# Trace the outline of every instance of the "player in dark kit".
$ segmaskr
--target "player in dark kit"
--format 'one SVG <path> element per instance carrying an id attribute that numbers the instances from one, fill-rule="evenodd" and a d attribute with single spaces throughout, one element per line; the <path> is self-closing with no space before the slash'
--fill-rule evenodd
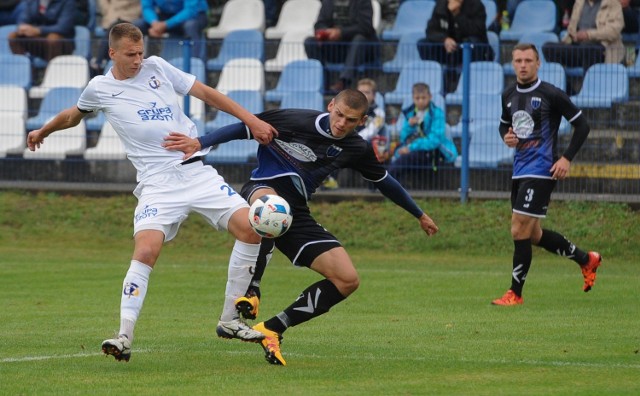
<path id="1" fill-rule="evenodd" d="M 258 283 L 274 244 L 294 265 L 308 267 L 326 277 L 304 290 L 290 306 L 275 316 L 252 327 L 266 335 L 262 344 L 268 363 L 286 365 L 279 348 L 282 334 L 287 328 L 303 323 L 326 312 L 354 292 L 359 286 L 358 274 L 349 256 L 336 237 L 315 221 L 310 212 L 307 202 L 326 177 L 338 168 L 352 168 L 360 172 L 364 178 L 372 182 L 384 195 L 416 217 L 425 233 L 430 236 L 437 232 L 438 228 L 431 218 L 419 208 L 403 187 L 387 173 L 383 165 L 377 161 L 372 145 L 355 132 L 356 127 L 364 124 L 369 103 L 360 91 L 349 89 L 339 93 L 328 105 L 328 113 L 299 109 L 273 110 L 258 114 L 258 118 L 277 128 L 278 136 L 270 144 L 258 146 L 258 167 L 253 170 L 250 180 L 242 189 L 242 195 L 251 203 L 264 194 L 277 194 L 286 199 L 291 206 L 293 221 L 287 233 L 275 239 L 263 238 L 254 281 Z M 211 134 L 194 139 L 178 134 L 172 134 L 166 139 L 165 148 L 185 152 L 185 159 L 197 151 L 196 147 L 206 147 L 236 139 L 252 139 L 251 132 L 242 122 L 222 128 Z M 259 299 L 250 292 L 244 302 L 249 304 L 249 315 L 256 316 Z M 254 292 L 260 293 L 254 283 Z"/>
<path id="2" fill-rule="evenodd" d="M 522 291 L 532 260 L 532 244 L 575 261 L 581 268 L 584 279 L 583 291 L 588 292 L 594 284 L 597 270 L 602 259 L 598 252 L 586 252 L 578 248 L 562 235 L 554 231 L 541 228 L 541 219 L 546 216 L 551 194 L 558 180 L 567 178 L 571 162 L 587 138 L 590 128 L 581 111 L 570 100 L 565 92 L 537 78 L 540 65 L 538 52 L 534 45 L 524 43 L 516 45 L 513 51 L 513 65 L 516 71 L 517 83 L 502 93 L 502 112 L 499 131 L 506 145 L 516 149 L 513 168 L 511 202 L 512 208 L 511 232 L 514 243 L 513 266 L 511 287 L 501 298 L 493 300 L 491 304 L 507 306 L 523 304 Z M 562 116 L 566 118 L 575 128 L 569 145 L 559 159 L 557 153 L 557 135 Z"/>

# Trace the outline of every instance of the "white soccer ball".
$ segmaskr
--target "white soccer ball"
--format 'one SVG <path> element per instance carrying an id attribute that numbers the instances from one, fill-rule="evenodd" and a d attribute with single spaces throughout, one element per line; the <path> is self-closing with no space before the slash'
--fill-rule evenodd
<path id="1" fill-rule="evenodd" d="M 285 233 L 292 223 L 293 218 L 291 214 L 291 210 L 287 201 L 278 195 L 264 195 L 254 201 L 250 208 L 249 215 L 249 220 L 254 231 L 263 237 L 270 238 L 275 238 Z"/>

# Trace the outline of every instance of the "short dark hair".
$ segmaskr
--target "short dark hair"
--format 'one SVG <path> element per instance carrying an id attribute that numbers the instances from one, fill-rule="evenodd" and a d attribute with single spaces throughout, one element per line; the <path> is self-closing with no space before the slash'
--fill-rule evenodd
<path id="1" fill-rule="evenodd" d="M 143 39 L 143 35 L 140 29 L 136 26 L 132 24 L 127 22 L 115 24 L 111 29 L 109 35 L 109 45 L 112 49 L 115 44 L 121 40 L 121 39 L 126 38 L 132 41 L 137 42 Z"/>
<path id="2" fill-rule="evenodd" d="M 523 51 L 528 50 L 532 50 L 535 54 L 537 59 L 539 59 L 539 54 L 538 50 L 534 44 L 530 43 L 520 43 L 516 45 L 515 45 L 512 52 L 516 51 L 517 50 Z"/>
<path id="3" fill-rule="evenodd" d="M 412 85 L 412 94 L 421 93 L 425 93 L 425 92 L 430 95 L 431 93 L 429 85 L 425 83 L 421 82 L 418 82 Z"/>
<path id="4" fill-rule="evenodd" d="M 357 90 L 353 89 L 345 89 L 336 95 L 335 100 L 337 102 L 343 102 L 349 107 L 356 110 L 360 110 L 363 116 L 367 112 L 369 105 L 368 101 L 365 95 L 361 92 Z"/>

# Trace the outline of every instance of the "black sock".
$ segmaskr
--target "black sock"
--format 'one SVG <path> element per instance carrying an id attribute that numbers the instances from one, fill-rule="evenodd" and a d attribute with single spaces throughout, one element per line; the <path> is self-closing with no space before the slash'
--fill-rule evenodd
<path id="1" fill-rule="evenodd" d="M 331 281 L 324 279 L 310 286 L 302 292 L 295 302 L 279 314 L 265 322 L 265 327 L 278 333 L 282 333 L 288 328 L 302 323 L 328 312 L 330 308 L 344 300 L 345 298 Z"/>
<path id="2" fill-rule="evenodd" d="M 253 276 L 250 284 L 245 295 L 248 297 L 255 295 L 261 299 L 260 288 L 261 279 L 273 253 L 275 242 L 273 239 L 263 238 L 261 244 Z"/>
<path id="3" fill-rule="evenodd" d="M 541 237 L 538 245 L 550 252 L 571 259 L 580 265 L 585 265 L 588 261 L 588 253 L 578 248 L 565 237 L 557 232 L 551 230 L 543 229 Z"/>
<path id="4" fill-rule="evenodd" d="M 525 239 L 523 240 L 514 240 L 513 268 L 511 288 L 517 296 L 522 296 L 522 291 L 526 278 L 528 272 L 530 268 L 532 259 L 532 254 L 531 239 Z"/>

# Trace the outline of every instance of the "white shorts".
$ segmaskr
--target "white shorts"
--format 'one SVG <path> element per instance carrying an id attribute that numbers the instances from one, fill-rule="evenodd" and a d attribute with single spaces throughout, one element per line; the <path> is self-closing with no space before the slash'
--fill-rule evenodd
<path id="1" fill-rule="evenodd" d="M 218 230 L 227 230 L 228 223 L 231 215 L 241 208 L 248 208 L 247 202 L 234 190 L 229 186 L 213 167 L 204 165 L 200 161 L 185 165 L 177 165 L 154 175 L 139 183 L 133 194 L 138 198 L 133 221 L 134 225 L 134 235 L 141 230 L 158 230 L 164 233 L 166 243 L 175 237 L 181 224 L 191 212 L 197 212 L 211 225 Z"/>

